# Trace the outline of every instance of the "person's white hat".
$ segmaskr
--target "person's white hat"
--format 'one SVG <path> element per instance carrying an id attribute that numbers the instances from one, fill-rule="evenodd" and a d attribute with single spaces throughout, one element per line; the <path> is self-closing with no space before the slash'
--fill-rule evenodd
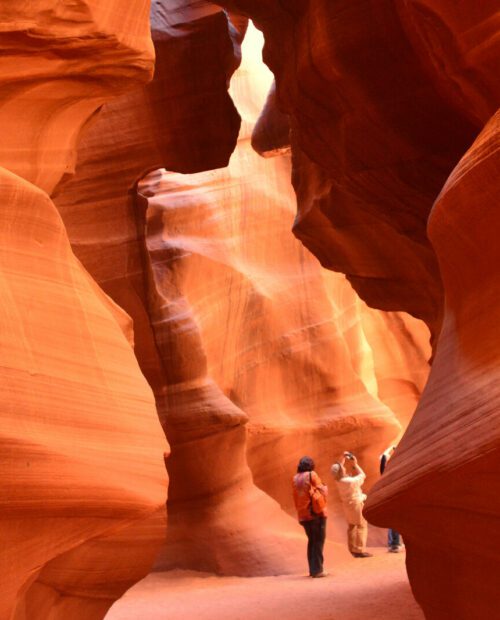
<path id="1" fill-rule="evenodd" d="M 335 478 L 339 478 L 338 477 L 341 471 L 341 467 L 340 463 L 334 463 L 331 467 L 331 472 Z"/>

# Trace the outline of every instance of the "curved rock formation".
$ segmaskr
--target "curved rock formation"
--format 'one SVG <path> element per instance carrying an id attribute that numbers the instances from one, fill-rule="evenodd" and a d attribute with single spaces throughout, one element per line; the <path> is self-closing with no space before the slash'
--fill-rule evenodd
<path id="1" fill-rule="evenodd" d="M 500 429 L 498 421 L 500 333 L 498 329 L 499 315 L 496 302 L 499 296 L 498 267 L 500 256 L 497 236 L 500 151 L 500 113 L 496 113 L 450 176 L 431 213 L 429 234 L 439 260 L 447 300 L 443 326 L 431 374 L 417 411 L 397 452 L 381 482 L 370 499 L 367 514 L 372 522 L 383 525 L 391 524 L 403 533 L 408 552 L 407 566 L 414 594 L 430 620 L 465 619 L 497 616 L 499 530 L 497 526 L 499 506 Z"/>
<path id="2" fill-rule="evenodd" d="M 159 567 L 181 566 L 236 574 L 266 574 L 297 570 L 303 563 L 302 541 L 284 540 L 283 531 L 295 535 L 299 527 L 279 510 L 279 506 L 254 486 L 245 459 L 246 442 L 244 424 L 247 418 L 203 373 L 204 360 L 195 337 L 185 333 L 189 321 L 183 318 L 183 308 L 167 296 L 167 305 L 158 294 L 143 243 L 144 217 L 130 190 L 144 172 L 162 165 L 184 172 L 216 168 L 226 163 L 236 140 L 240 119 L 227 92 L 228 79 L 239 61 L 239 43 L 247 21 L 237 21 L 237 29 L 231 29 L 224 12 L 204 7 L 164 11 L 165 3 L 153 3 L 152 29 L 157 55 L 155 79 L 149 86 L 107 104 L 81 141 L 76 176 L 56 189 L 55 201 L 67 227 L 74 251 L 102 288 L 134 318 L 136 356 L 156 396 L 158 411 L 173 447 L 168 464 L 171 477 L 169 508 L 169 547 L 160 560 Z M 223 469 L 216 465 L 225 446 L 231 444 L 232 459 Z M 264 532 L 252 515 L 260 511 L 269 520 Z M 207 463 L 213 463 L 213 476 L 207 476 Z M 195 467 L 203 459 L 204 468 Z"/>
<path id="3" fill-rule="evenodd" d="M 290 116 L 298 208 L 295 232 L 326 266 L 344 272 L 363 298 L 372 306 L 394 310 L 404 309 L 428 322 L 437 342 L 444 308 L 443 288 L 434 251 L 427 238 L 426 225 L 433 204 L 452 169 L 497 108 L 500 100 L 499 79 L 498 6 L 493 0 L 476 5 L 445 0 L 334 2 L 323 0 L 308 3 L 226 0 L 220 4 L 253 18 L 266 35 L 266 61 L 275 73 L 278 104 Z M 430 618 L 466 618 L 495 615 L 496 544 L 495 521 L 498 515 L 494 474 L 498 469 L 498 426 L 494 410 L 497 399 L 494 369 L 496 314 L 490 305 L 498 291 L 491 267 L 497 263 L 494 214 L 490 206 L 498 182 L 493 170 L 497 160 L 496 121 L 492 121 L 450 177 L 432 212 L 429 231 L 443 272 L 446 297 L 445 321 L 428 387 L 408 433 L 367 513 L 374 522 L 399 528 L 408 540 L 408 564 L 413 590 Z M 487 533 L 488 545 L 479 544 L 477 532 Z"/>
<path id="4" fill-rule="evenodd" d="M 250 16 L 266 34 L 265 59 L 275 75 L 279 105 L 290 117 L 294 147 L 294 183 L 298 199 L 298 214 L 293 231 L 326 267 L 345 273 L 360 295 L 370 306 L 388 310 L 404 310 L 427 321 L 436 335 L 442 311 L 442 289 L 435 257 L 426 237 L 426 220 L 433 202 L 448 174 L 491 114 L 496 90 L 494 24 L 495 2 L 484 3 L 476 12 L 472 7 L 462 10 L 454 1 L 394 3 L 390 0 L 357 2 L 320 0 L 307 3 L 237 0 L 227 0 L 219 4 Z"/>
<path id="5" fill-rule="evenodd" d="M 55 189 L 54 200 L 67 228 L 73 249 L 93 278 L 134 320 L 136 354 L 143 372 L 155 391 L 161 391 L 163 372 L 144 307 L 146 290 L 143 271 L 142 250 L 143 222 L 135 205 L 134 185 L 148 171 L 164 165 L 186 173 L 225 165 L 234 146 L 239 128 L 239 117 L 227 92 L 228 80 L 238 61 L 237 52 L 229 35 L 227 20 L 222 12 L 200 10 L 199 19 L 195 7 L 186 14 L 188 2 L 153 2 L 151 27 L 156 51 L 156 66 L 153 83 L 105 104 L 91 126 L 86 129 L 80 140 L 75 175 Z"/>
<path id="6" fill-rule="evenodd" d="M 314 453 L 319 471 L 328 472 L 331 463 L 347 446 L 359 453 L 370 475 L 377 473 L 379 453 L 400 434 L 401 427 L 395 414 L 378 398 L 381 390 L 395 406 L 405 426 L 414 409 L 427 372 L 428 330 L 413 318 L 400 315 L 388 316 L 365 307 L 343 276 L 322 269 L 317 260 L 289 233 L 294 217 L 294 195 L 290 180 L 290 157 L 285 155 L 263 160 L 252 150 L 249 139 L 266 94 L 269 79 L 255 61 L 246 59 L 233 78 L 231 91 L 243 119 L 238 144 L 227 168 L 189 176 L 170 172 L 150 174 L 138 190 L 148 198 L 146 245 L 151 266 L 150 315 L 169 378 L 165 405 L 167 434 L 173 446 L 172 461 L 178 462 L 179 476 L 173 475 L 169 504 L 169 529 L 177 511 L 185 521 L 189 507 L 185 486 L 187 462 L 213 461 L 204 447 L 206 431 L 199 422 L 201 413 L 217 419 L 225 413 L 229 426 L 232 417 L 249 415 L 247 457 L 255 483 L 292 514 L 290 476 L 303 453 Z M 193 486 L 208 485 L 214 473 L 206 474 L 194 484 L 198 471 L 193 471 Z M 176 478 L 184 504 L 176 505 Z M 186 446 L 176 460 L 176 445 Z M 186 536 L 195 537 L 193 525 Z M 222 473 L 227 477 L 232 470 L 229 466 Z M 257 507 L 252 516 L 259 521 Z"/>
<path id="7" fill-rule="evenodd" d="M 213 362 L 223 351 L 203 339 L 183 277 L 182 251 L 163 243 L 162 211 L 149 216 L 146 247 L 142 248 L 143 226 L 140 209 L 126 193 L 141 173 L 160 164 L 184 172 L 202 167 L 215 169 L 229 154 L 235 136 L 234 109 L 225 88 L 236 61 L 226 19 L 221 13 L 207 15 L 189 14 L 190 24 L 182 26 L 186 13 L 174 26 L 167 19 L 178 13 L 163 13 L 157 4 L 153 14 L 153 32 L 158 56 L 157 71 L 153 84 L 105 106 L 82 140 L 75 178 L 58 188 L 55 200 L 66 224 L 74 250 L 97 281 L 134 319 L 137 358 L 155 393 L 158 409 L 171 444 L 168 543 L 158 566 L 179 566 L 239 574 L 262 574 L 293 571 L 303 562 L 301 542 L 293 542 L 297 527 L 268 496 L 254 486 L 246 460 L 247 444 L 253 477 L 259 485 L 289 509 L 289 474 L 284 467 L 268 483 L 262 470 L 266 462 L 259 454 L 272 433 L 286 447 L 294 446 L 286 461 L 293 469 L 300 450 L 318 448 L 322 425 L 315 420 L 317 406 L 323 410 L 324 424 L 334 427 L 347 409 L 356 421 L 345 415 L 336 432 L 343 432 L 352 425 L 352 445 L 378 437 L 374 453 L 400 432 L 396 417 L 377 399 L 377 381 L 368 361 L 369 349 L 360 326 L 362 312 L 351 289 L 340 276 L 320 273 L 319 264 L 288 236 L 294 202 L 289 181 L 289 159 L 276 159 L 269 167 L 249 149 L 248 139 L 270 81 L 260 87 L 240 78 L 240 96 L 250 109 L 240 109 L 246 120 L 240 143 L 244 146 L 235 159 L 237 171 L 208 172 L 204 177 L 177 176 L 178 183 L 187 185 L 184 198 L 179 192 L 180 206 L 202 192 L 206 181 L 241 182 L 241 165 L 250 166 L 253 183 L 263 185 L 260 193 L 239 196 L 240 222 L 252 215 L 240 201 L 255 196 L 266 200 L 263 215 L 290 250 L 277 256 L 281 262 L 280 274 L 266 276 L 265 239 L 251 239 L 256 233 L 255 218 L 248 239 L 241 235 L 240 248 L 229 239 L 228 262 L 243 261 L 246 247 L 255 244 L 255 258 L 241 269 L 258 270 L 278 292 L 274 301 L 262 309 L 262 321 L 269 333 L 258 346 L 272 354 L 260 369 L 258 375 L 284 376 L 288 336 L 283 335 L 282 343 L 271 344 L 274 335 L 297 329 L 305 335 L 299 339 L 305 349 L 324 337 L 336 353 L 344 370 L 331 373 L 320 360 L 322 343 L 311 365 L 299 355 L 292 364 L 298 377 L 306 365 L 323 377 L 295 413 L 295 421 L 285 433 L 280 421 L 272 421 L 273 398 L 255 402 L 255 390 L 244 389 L 240 403 L 236 382 L 218 374 Z M 319 306 L 301 297 L 311 307 L 303 318 L 296 303 L 294 320 L 279 327 L 274 310 L 289 298 L 297 281 L 286 262 L 289 258 L 309 271 L 303 280 L 312 291 L 323 290 Z M 227 203 L 206 222 L 207 211 L 194 204 L 207 237 L 227 233 L 210 222 L 226 220 Z M 204 79 L 205 73 L 212 74 L 213 99 L 207 99 L 201 90 L 186 98 L 183 89 Z M 335 318 L 322 279 L 336 276 L 340 310 Z M 275 405 L 282 411 L 292 407 L 305 383 L 303 377 L 288 398 L 281 387 Z M 214 119 L 219 119 L 226 140 L 218 140 L 219 149 L 213 149 Z M 262 420 L 256 416 L 247 440 L 244 427 L 248 412 L 261 409 Z M 299 446 L 291 431 L 309 426 L 307 445 Z M 233 345 L 239 329 L 254 334 L 251 324 L 235 322 L 231 329 Z M 173 211 L 172 225 L 178 230 L 188 210 Z M 253 380 L 244 358 L 235 372 L 234 360 L 229 372 L 247 373 L 247 382 Z M 232 458 L 221 467 L 220 456 L 230 441 Z M 350 304 L 355 328 L 345 318 L 345 306 Z M 274 180 L 269 191 L 261 181 L 269 172 Z M 180 149 L 171 137 L 184 134 L 185 143 Z M 358 372 L 370 376 L 370 388 L 365 388 Z M 154 176 L 142 191 L 156 191 Z M 335 324 L 343 312 L 345 327 L 339 331 Z M 357 424 L 367 430 L 367 438 L 360 440 Z M 193 80 L 193 66 L 203 72 L 199 79 Z M 325 465 L 332 458 L 333 446 L 324 457 Z M 258 288 L 251 298 L 265 300 Z M 197 131 L 192 131 L 192 118 L 198 118 Z M 265 515 L 265 529 L 255 515 Z M 213 323 L 213 334 L 220 333 L 222 327 Z M 312 323 L 325 321 L 330 325 L 315 327 Z M 414 396 L 402 383 L 402 393 Z M 240 33 L 245 30 L 245 21 L 237 26 Z M 258 430 L 266 422 L 267 435 Z M 171 92 L 173 75 L 177 89 Z M 256 103 L 256 89 L 262 95 Z"/>
<path id="8" fill-rule="evenodd" d="M 118 596 L 148 572 L 158 545 L 158 525 L 165 517 L 166 475 L 162 456 L 168 447 L 162 435 L 150 389 L 140 371 L 131 347 L 132 327 L 128 316 L 98 288 L 72 253 L 61 218 L 47 194 L 73 166 L 79 130 L 102 102 L 150 78 L 153 62 L 146 2 L 135 0 L 125 7 L 119 2 L 37 0 L 33 2 L 5 3 L 0 6 L 1 34 L 0 184 L 2 191 L 0 242 L 2 396 L 0 405 L 3 482 L 0 513 L 1 555 L 0 618 L 20 620 L 99 619 Z"/>
<path id="9" fill-rule="evenodd" d="M 76 143 L 80 130 L 97 108 L 109 99 L 152 77 L 154 57 L 149 31 L 148 3 L 143 0 L 134 0 L 124 11 L 117 0 L 113 0 L 105 5 L 97 0 L 84 0 L 55 2 L 51 0 L 33 0 L 21 3 L 2 2 L 0 8 L 0 20 L 3 24 L 0 42 L 2 53 L 0 63 L 0 88 L 2 92 L 0 163 L 11 171 L 50 193 L 63 174 L 70 173 L 74 170 Z"/>

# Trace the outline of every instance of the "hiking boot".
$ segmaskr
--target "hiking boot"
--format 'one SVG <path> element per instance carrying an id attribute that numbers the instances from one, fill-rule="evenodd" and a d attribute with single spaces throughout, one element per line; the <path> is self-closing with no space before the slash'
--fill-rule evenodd
<path id="1" fill-rule="evenodd" d="M 373 557 L 373 554 L 366 552 L 353 552 L 352 555 L 356 558 L 364 558 Z"/>

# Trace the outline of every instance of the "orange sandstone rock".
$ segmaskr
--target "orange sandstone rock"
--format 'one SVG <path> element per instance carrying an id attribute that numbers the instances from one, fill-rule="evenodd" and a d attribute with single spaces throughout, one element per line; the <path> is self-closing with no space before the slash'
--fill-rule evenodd
<path id="1" fill-rule="evenodd" d="M 386 473 L 368 502 L 367 516 L 377 525 L 392 525 L 402 532 L 407 546 L 407 567 L 415 595 L 429 619 L 495 617 L 497 613 L 499 531 L 497 525 L 499 506 L 500 427 L 498 421 L 498 368 L 500 344 L 499 318 L 496 302 L 499 296 L 498 267 L 499 262 L 497 197 L 499 189 L 500 141 L 500 116 L 496 113 L 450 176 L 435 204 L 429 221 L 429 234 L 438 257 L 446 293 L 445 317 L 430 377 L 416 413 Z"/>
<path id="2" fill-rule="evenodd" d="M 353 429 L 349 440 L 361 449 L 377 436 L 372 468 L 376 469 L 376 452 L 401 431 L 397 419 L 377 397 L 377 381 L 368 361 L 370 348 L 361 330 L 359 301 L 343 278 L 326 272 L 289 236 L 293 201 L 289 179 L 289 159 L 278 158 L 267 165 L 249 148 L 248 139 L 270 84 L 268 79 L 260 85 L 239 78 L 240 111 L 244 118 L 244 129 L 232 169 L 195 176 L 177 176 L 176 207 L 167 212 L 173 219 L 165 224 L 163 209 L 149 211 L 146 230 L 140 208 L 126 193 L 143 172 L 160 164 L 184 172 L 220 166 L 227 158 L 235 136 L 234 109 L 224 88 L 236 62 L 225 17 L 220 13 L 204 15 L 183 13 L 173 28 L 171 13 L 162 12 L 158 4 L 153 7 L 153 30 L 158 56 L 156 80 L 144 89 L 106 105 L 83 139 L 75 178 L 57 188 L 55 200 L 67 227 L 74 250 L 105 291 L 134 317 L 137 358 L 155 393 L 158 409 L 171 443 L 168 543 L 158 566 L 179 566 L 239 574 L 266 574 L 296 570 L 303 565 L 303 542 L 296 538 L 298 527 L 251 479 L 290 509 L 289 479 L 302 449 L 320 449 L 321 430 L 321 423 L 341 433 Z M 243 277 L 242 294 L 262 307 L 255 319 L 261 321 L 263 331 L 260 337 L 252 324 L 242 320 L 227 288 L 216 286 L 219 299 L 203 300 L 203 283 L 232 269 Z M 270 436 L 292 449 L 276 475 L 266 481 Z M 184 89 L 193 84 L 192 67 L 210 71 L 213 99 L 207 99 L 200 88 L 187 97 Z M 226 198 L 208 219 L 204 202 L 220 195 L 235 199 L 232 216 Z M 333 312 L 323 279 L 336 277 L 339 309 Z M 300 348 L 318 347 L 314 355 L 285 353 L 294 347 L 286 332 L 297 330 Z M 220 323 L 222 306 L 236 313 L 230 327 L 228 348 L 220 335 L 229 328 Z M 307 388 L 305 403 L 294 403 L 306 387 L 304 369 L 309 364 L 312 374 L 319 373 L 318 384 Z M 171 228 L 184 233 L 187 249 L 162 240 Z M 342 369 L 331 371 L 320 357 L 335 350 Z M 183 256 L 192 244 L 200 258 L 188 270 Z M 249 387 L 254 377 L 247 366 L 252 355 L 263 358 L 257 366 L 256 387 Z M 201 295 L 198 305 L 207 309 L 205 331 L 200 329 L 195 295 Z M 241 351 L 238 332 L 258 344 L 253 350 Z M 222 253 L 221 272 L 211 270 L 210 252 Z M 288 367 L 299 380 L 290 396 L 286 392 Z M 334 451 L 342 448 L 340 440 L 324 454 L 322 466 L 325 472 Z M 274 245 L 258 231 L 259 217 L 267 223 Z M 150 195 L 158 191 L 155 175 L 140 190 Z M 291 302 L 298 281 L 310 289 Z M 290 321 L 279 319 L 279 308 L 291 308 Z M 194 238 L 188 224 L 203 231 L 205 241 Z M 367 388 L 354 366 L 371 379 Z M 214 125 L 225 139 L 213 142 Z M 345 319 L 349 306 L 356 329 Z M 257 201 L 262 202 L 262 211 L 248 209 Z M 221 373 L 216 365 L 231 354 Z M 284 427 L 281 418 L 289 410 L 291 419 Z M 298 279 L 293 273 L 303 267 L 307 273 Z M 242 192 L 236 184 L 257 186 Z M 226 227 L 233 219 L 238 235 Z M 249 415 L 252 420 L 248 434 L 244 427 Z M 302 433 L 305 441 L 296 441 L 294 433 Z M 185 218 L 193 210 L 198 221 Z M 281 382 L 266 395 L 274 380 Z M 368 430 L 363 440 L 358 426 Z M 275 245 L 279 238 L 286 252 Z M 346 326 L 336 327 L 342 316 Z M 320 300 L 309 299 L 319 291 Z M 267 435 L 259 431 L 265 422 Z M 344 409 L 355 417 L 342 416 Z M 328 326 L 313 326 L 326 320 Z M 302 317 L 301 302 L 307 309 Z"/>
<path id="3" fill-rule="evenodd" d="M 2 467 L 3 475 L 0 526 L 2 539 L 0 617 L 22 619 L 45 617 L 40 610 L 54 618 L 98 618 L 126 588 L 147 573 L 158 546 L 158 532 L 145 538 L 140 550 L 122 543 L 140 531 L 142 521 L 159 518 L 166 492 L 166 479 L 162 456 L 167 447 L 156 416 L 152 394 L 139 370 L 131 347 L 115 318 L 120 311 L 95 285 L 71 251 L 59 214 L 46 194 L 14 174 L 2 170 L 1 185 L 4 204 L 1 216 L 0 271 L 3 291 L 1 364 L 2 386 Z M 104 550 L 115 558 L 101 563 Z M 77 575 L 81 565 L 86 575 Z"/>
<path id="4" fill-rule="evenodd" d="M 169 504 L 169 530 L 175 517 L 178 530 L 190 515 L 189 490 L 214 483 L 221 474 L 229 483 L 232 467 L 223 465 L 228 453 L 222 449 L 220 457 L 208 454 L 205 426 L 200 423 L 201 416 L 212 418 L 212 426 L 225 415 L 227 427 L 244 413 L 248 415 L 247 459 L 256 484 L 293 515 L 289 480 L 301 455 L 311 453 L 316 459 L 319 471 L 327 482 L 330 463 L 347 447 L 357 452 L 370 475 L 378 471 L 378 454 L 402 432 L 397 417 L 378 397 L 377 363 L 385 396 L 396 404 L 404 425 L 413 411 L 426 374 L 425 344 L 411 341 L 412 335 L 428 332 L 418 321 L 396 315 L 384 320 L 383 313 L 366 308 L 342 275 L 323 270 L 318 262 L 289 232 L 294 218 L 294 197 L 290 179 L 290 157 L 285 155 L 263 160 L 252 150 L 249 140 L 269 84 L 258 65 L 245 57 L 242 67 L 233 77 L 232 92 L 243 120 L 237 148 L 227 168 L 193 175 L 168 172 L 151 174 L 140 186 L 140 192 L 148 197 L 146 244 L 151 265 L 150 316 L 169 378 L 164 410 L 168 437 L 173 445 L 172 460 L 180 475 L 173 475 Z M 202 534 L 209 525 L 184 526 L 186 544 L 200 532 L 201 544 L 207 547 L 212 541 Z M 383 347 L 385 339 L 391 338 L 394 361 Z M 256 505 L 252 514 L 264 534 L 265 530 Z M 407 345 L 415 356 L 405 365 L 403 358 Z M 201 492 L 205 509 L 209 511 L 209 491 Z M 205 461 L 209 471 L 199 475 Z M 227 442 L 221 434 L 218 440 L 222 447 Z"/>
<path id="5" fill-rule="evenodd" d="M 95 280 L 134 319 L 135 351 L 142 370 L 154 390 L 160 393 L 164 386 L 163 372 L 145 308 L 146 284 L 143 271 L 142 242 L 144 224 L 140 209 L 136 207 L 134 185 L 147 171 L 163 166 L 188 172 L 225 165 L 234 146 L 239 126 L 239 118 L 227 91 L 228 80 L 237 62 L 225 15 L 219 10 L 215 13 L 202 10 L 199 16 L 195 9 L 181 11 L 182 3 L 153 2 L 151 28 L 156 48 L 156 68 L 153 82 L 105 105 L 92 124 L 85 130 L 80 141 L 75 175 L 55 189 L 54 199 L 68 231 L 73 250 Z M 199 68 L 199 75 L 194 79 L 193 68 Z"/>
<path id="6" fill-rule="evenodd" d="M 359 2 L 319 0 L 311 3 L 242 0 L 224 0 L 223 6 L 250 16 L 264 32 L 266 40 L 264 57 L 275 75 L 278 104 L 290 117 L 294 155 L 293 179 L 298 199 L 298 212 L 293 231 L 326 267 L 345 273 L 362 298 L 371 306 L 387 310 L 404 310 L 427 321 L 436 335 L 442 313 L 442 287 L 435 258 L 426 236 L 426 220 L 432 204 L 449 173 L 492 112 L 498 92 L 495 44 L 495 2 L 485 2 L 476 10 L 472 5 L 464 7 L 451 0 L 394 2 Z"/>
<path id="7" fill-rule="evenodd" d="M 20 3 L 0 3 L 1 109 L 0 183 L 3 202 L 0 217 L 1 347 L 1 455 L 2 485 L 0 518 L 1 556 L 0 617 L 31 620 L 51 617 L 55 620 L 101 618 L 115 599 L 149 570 L 158 545 L 160 526 L 165 518 L 166 474 L 162 455 L 168 448 L 157 419 L 152 393 L 140 371 L 131 347 L 132 327 L 129 317 L 96 285 L 73 254 L 61 218 L 48 196 L 63 175 L 72 171 L 79 131 L 96 109 L 109 98 L 152 77 L 153 54 L 148 25 L 148 3 L 136 0 L 124 6 L 118 2 L 40 0 Z"/>
<path id="8" fill-rule="evenodd" d="M 147 88 L 107 104 L 83 138 L 75 178 L 57 188 L 55 199 L 67 227 L 75 252 L 96 280 L 134 319 L 137 358 L 155 393 L 158 409 L 172 444 L 172 455 L 168 462 L 172 481 L 169 509 L 169 551 L 161 557 L 160 566 L 174 565 L 240 574 L 264 574 L 299 570 L 304 562 L 303 540 L 286 541 L 283 532 L 300 533 L 298 525 L 281 511 L 278 505 L 254 486 L 245 458 L 246 436 L 243 424 L 247 418 L 204 374 L 204 356 L 199 354 L 196 332 L 189 331 L 189 318 L 182 303 L 170 298 L 163 308 L 142 242 L 144 227 L 140 205 L 135 205 L 128 190 L 149 169 L 164 165 L 183 171 L 217 167 L 227 162 L 240 121 L 227 91 L 227 82 L 238 60 L 232 45 L 240 39 L 245 23 L 230 33 L 226 16 L 220 11 L 165 12 L 159 2 L 153 6 L 152 30 L 158 57 L 155 79 Z M 259 511 L 269 519 L 265 532 L 254 516 Z M 234 455 L 221 467 L 220 460 L 226 460 L 224 445 Z M 197 80 L 192 76 L 195 68 L 201 72 Z"/>
<path id="9" fill-rule="evenodd" d="M 124 9 L 117 0 L 105 3 L 95 0 L 62 1 L 46 0 L 31 0 L 20 3 L 0 2 L 0 20 L 3 24 L 0 40 L 0 92 L 2 99 L 0 114 L 2 137 L 0 148 L 0 164 L 50 193 L 63 175 L 73 172 L 79 131 L 96 109 L 109 99 L 151 78 L 154 58 L 148 23 L 148 3 L 143 0 L 134 0 Z"/>

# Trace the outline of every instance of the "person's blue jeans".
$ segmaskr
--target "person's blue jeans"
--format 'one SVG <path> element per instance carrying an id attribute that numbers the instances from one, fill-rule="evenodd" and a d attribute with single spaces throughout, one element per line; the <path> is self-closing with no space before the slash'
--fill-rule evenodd
<path id="1" fill-rule="evenodd" d="M 308 539 L 307 553 L 309 568 L 309 574 L 312 576 L 319 574 L 323 571 L 323 550 L 326 534 L 326 517 L 317 517 L 308 521 L 302 521 L 301 524 L 305 529 Z"/>
<path id="2" fill-rule="evenodd" d="M 391 547 L 397 547 L 401 545 L 401 542 L 400 535 L 397 531 L 393 529 L 389 529 L 388 532 L 388 546 Z"/>

